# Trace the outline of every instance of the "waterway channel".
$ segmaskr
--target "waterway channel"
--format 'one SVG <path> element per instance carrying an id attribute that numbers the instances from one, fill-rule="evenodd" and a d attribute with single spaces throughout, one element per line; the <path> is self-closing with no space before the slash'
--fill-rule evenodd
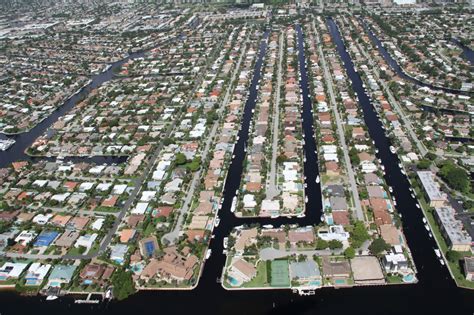
<path id="1" fill-rule="evenodd" d="M 390 144 L 367 96 L 364 92 L 361 79 L 354 70 L 353 65 L 333 21 L 328 19 L 330 31 L 363 108 L 366 123 L 387 172 L 386 182 L 393 187 L 399 210 L 403 215 L 403 226 L 418 269 L 419 284 L 408 285 L 372 286 L 342 289 L 326 288 L 317 291 L 314 296 L 301 297 L 288 290 L 254 290 L 226 291 L 216 280 L 220 277 L 225 260 L 222 250 L 222 241 L 235 225 L 257 223 L 278 225 L 287 223 L 312 224 L 319 222 L 318 202 L 318 186 L 306 191 L 313 202 L 305 218 L 291 219 L 238 219 L 230 211 L 233 196 L 239 187 L 244 157 L 243 148 L 248 139 L 248 129 L 257 97 L 256 86 L 260 79 L 262 62 L 266 51 L 268 33 L 264 34 L 264 39 L 261 43 L 257 61 L 246 104 L 239 139 L 234 150 L 235 157 L 231 164 L 225 185 L 225 200 L 219 213 L 222 223 L 214 230 L 215 236 L 210 245 L 213 253 L 205 265 L 202 277 L 196 289 L 191 291 L 147 291 L 136 294 L 121 302 L 114 301 L 96 306 L 73 304 L 72 298 L 65 298 L 45 304 L 44 297 L 24 297 L 12 292 L 3 292 L 0 296 L 0 312 L 7 315 L 43 313 L 50 314 L 130 314 L 153 313 L 170 314 L 198 313 L 211 314 L 394 314 L 471 314 L 474 310 L 474 292 L 457 288 L 445 268 L 440 265 L 433 251 L 434 241 L 430 239 L 422 223 L 422 216 L 408 190 L 409 184 L 398 168 L 398 158 L 389 151 Z M 303 52 L 303 36 L 300 28 L 297 28 L 299 57 L 300 62 Z M 312 168 L 313 176 L 317 173 L 317 164 L 313 163 L 309 167 L 305 167 L 305 176 Z M 304 119 L 306 122 L 307 109 L 311 109 L 311 103 L 305 102 L 304 107 Z M 303 79 L 307 76 L 302 73 L 302 85 L 306 84 Z M 308 90 L 302 88 L 303 93 Z"/>
<path id="2" fill-rule="evenodd" d="M 474 95 L 474 91 L 465 91 L 454 89 L 444 87 L 430 84 L 419 80 L 407 74 L 404 70 L 390 54 L 383 45 L 379 39 L 372 31 L 365 21 L 361 20 L 362 24 L 368 34 L 370 39 L 374 42 L 380 53 L 389 66 L 402 78 L 423 87 L 427 87 L 434 90 L 440 90 L 448 93 L 466 95 Z"/>

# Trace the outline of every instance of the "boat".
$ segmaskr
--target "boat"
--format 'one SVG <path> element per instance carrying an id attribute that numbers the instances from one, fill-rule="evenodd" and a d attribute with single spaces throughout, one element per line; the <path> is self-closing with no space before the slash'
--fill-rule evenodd
<path id="1" fill-rule="evenodd" d="M 425 225 L 427 222 L 426 218 L 424 216 L 422 220 Z"/>
<path id="2" fill-rule="evenodd" d="M 325 216 L 323 213 L 320 218 L 323 223 L 325 220 Z"/>
<path id="3" fill-rule="evenodd" d="M 433 236 L 431 232 L 429 232 L 429 237 L 432 238 L 433 238 Z"/>
<path id="4" fill-rule="evenodd" d="M 272 229 L 274 226 L 270 224 L 265 224 L 267 225 L 263 225 L 262 227 L 268 229 Z"/>
<path id="5" fill-rule="evenodd" d="M 110 287 L 105 293 L 105 298 L 110 300 L 111 298 L 112 300 L 112 290 Z"/>
<path id="6" fill-rule="evenodd" d="M 436 248 L 437 249 L 434 249 L 435 252 L 438 258 L 441 258 L 441 254 L 440 250 Z"/>
<path id="7" fill-rule="evenodd" d="M 393 189 L 390 185 L 389 187 L 389 192 L 392 193 L 393 193 Z"/>
<path id="8" fill-rule="evenodd" d="M 236 208 L 237 200 L 237 196 L 234 196 L 233 200 L 232 201 L 231 209 L 230 210 L 232 213 L 235 212 Z"/>
<path id="9" fill-rule="evenodd" d="M 420 208 L 420 206 L 417 202 L 416 206 L 419 210 Z"/>
<path id="10" fill-rule="evenodd" d="M 206 257 L 205 258 L 206 260 L 210 258 L 212 251 L 213 250 L 209 249 L 206 251 Z"/>
<path id="11" fill-rule="evenodd" d="M 224 237 L 223 240 L 223 245 L 224 249 L 227 249 L 228 245 L 228 237 Z"/>
<path id="12" fill-rule="evenodd" d="M 425 229 L 428 231 L 430 231 L 430 229 L 429 225 L 425 224 Z"/>
<path id="13" fill-rule="evenodd" d="M 52 295 L 48 295 L 46 298 L 47 301 L 52 301 L 58 299 L 58 296 Z"/>
<path id="14" fill-rule="evenodd" d="M 305 199 L 305 203 L 308 203 L 308 197 L 306 195 Z"/>
<path id="15" fill-rule="evenodd" d="M 307 188 L 307 183 L 304 183 L 304 188 Z"/>
<path id="16" fill-rule="evenodd" d="M 439 258 L 439 260 L 441 264 L 441 265 L 445 265 L 445 263 L 443 259 L 441 258 Z"/>
<path id="17" fill-rule="evenodd" d="M 415 198 L 415 196 L 412 192 L 411 197 L 414 198 Z"/>
<path id="18" fill-rule="evenodd" d="M 16 143 L 16 141 L 12 139 L 7 139 L 5 140 L 0 140 L 0 151 L 5 151 L 9 149 L 10 147 Z"/>
<path id="19" fill-rule="evenodd" d="M 316 178 L 316 183 L 320 183 L 320 179 L 319 174 Z"/>
<path id="20" fill-rule="evenodd" d="M 389 148 L 391 153 L 394 154 L 396 153 L 396 150 L 394 146 L 390 146 Z"/>
<path id="21" fill-rule="evenodd" d="M 219 223 L 220 223 L 220 218 L 218 217 L 216 217 L 214 225 L 214 227 L 218 227 Z"/>

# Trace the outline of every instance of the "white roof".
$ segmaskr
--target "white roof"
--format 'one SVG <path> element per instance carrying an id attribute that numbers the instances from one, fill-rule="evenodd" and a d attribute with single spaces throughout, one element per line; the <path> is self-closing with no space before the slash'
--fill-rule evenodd
<path id="1" fill-rule="evenodd" d="M 92 229 L 96 230 L 100 230 L 105 220 L 104 218 L 99 218 L 95 220 L 91 226 Z"/>
<path id="2" fill-rule="evenodd" d="M 136 206 L 131 212 L 133 214 L 143 214 L 145 213 L 147 208 L 148 208 L 148 203 L 142 202 L 138 202 Z"/>
<path id="3" fill-rule="evenodd" d="M 26 267 L 28 266 L 28 263 L 18 263 L 6 262 L 0 269 L 0 275 L 11 278 L 18 278 Z"/>
<path id="4" fill-rule="evenodd" d="M 119 195 L 124 193 L 127 187 L 127 185 L 125 184 L 118 184 L 113 187 L 112 193 L 115 194 Z"/>
<path id="5" fill-rule="evenodd" d="M 36 262 L 29 267 L 28 272 L 29 277 L 33 277 L 33 276 L 41 280 L 42 279 L 44 279 L 51 267 L 51 265 L 50 264 L 46 264 L 44 265 L 40 263 Z"/>

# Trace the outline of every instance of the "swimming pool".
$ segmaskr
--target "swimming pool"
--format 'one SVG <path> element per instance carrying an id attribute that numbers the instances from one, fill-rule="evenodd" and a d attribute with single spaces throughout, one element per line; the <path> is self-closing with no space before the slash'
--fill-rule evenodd
<path id="1" fill-rule="evenodd" d="M 343 279 L 337 279 L 333 282 L 337 285 L 342 285 L 346 284 L 346 281 Z"/>
<path id="2" fill-rule="evenodd" d="M 233 286 L 237 286 L 239 285 L 239 281 L 236 279 L 232 277 L 229 277 L 229 283 Z"/>
<path id="3" fill-rule="evenodd" d="M 409 275 L 405 275 L 403 278 L 403 282 L 410 283 L 414 281 L 414 275 L 412 274 L 407 274 Z"/>

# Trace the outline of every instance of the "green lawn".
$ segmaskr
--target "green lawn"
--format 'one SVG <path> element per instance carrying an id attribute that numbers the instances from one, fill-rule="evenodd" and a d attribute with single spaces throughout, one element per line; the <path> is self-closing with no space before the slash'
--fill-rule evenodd
<path id="1" fill-rule="evenodd" d="M 255 278 L 248 282 L 243 284 L 242 287 L 247 287 L 251 288 L 258 287 L 265 287 L 269 286 L 268 280 L 267 277 L 267 273 L 266 262 L 260 260 L 257 266 L 257 273 Z"/>

